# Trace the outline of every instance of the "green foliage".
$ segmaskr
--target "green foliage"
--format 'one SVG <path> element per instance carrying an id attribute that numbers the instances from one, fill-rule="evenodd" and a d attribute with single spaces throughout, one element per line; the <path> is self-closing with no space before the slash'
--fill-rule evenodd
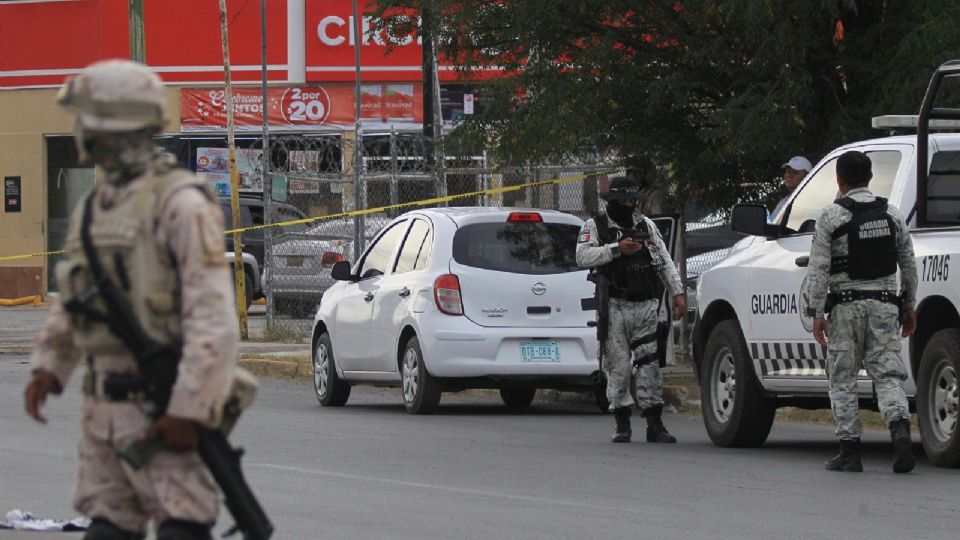
<path id="1" fill-rule="evenodd" d="M 708 205 L 726 206 L 738 199 L 759 197 L 780 185 L 780 164 L 794 154 L 805 154 L 814 162 L 839 144 L 879 135 L 869 127 L 872 115 L 916 113 L 933 69 L 946 60 L 960 57 L 960 3 L 952 0 L 679 0 L 675 2 L 628 0 L 379 0 L 380 14 L 401 6 L 431 12 L 429 31 L 437 37 L 440 51 L 459 62 L 466 73 L 477 64 L 499 64 L 510 74 L 486 83 L 480 95 L 482 110 L 456 132 L 457 145 L 468 147 L 492 143 L 503 162 L 521 163 L 587 155 L 615 156 L 627 165 L 650 170 L 651 164 L 668 165 L 674 190 L 697 195 Z"/>

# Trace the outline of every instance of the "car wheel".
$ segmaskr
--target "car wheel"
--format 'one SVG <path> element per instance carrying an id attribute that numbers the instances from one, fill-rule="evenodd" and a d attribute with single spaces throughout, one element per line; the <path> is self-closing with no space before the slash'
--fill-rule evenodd
<path id="1" fill-rule="evenodd" d="M 723 447 L 756 447 L 764 443 L 771 429 L 776 409 L 775 402 L 763 396 L 762 389 L 755 374 L 742 332 L 736 320 L 726 320 L 719 323 L 711 333 L 705 349 L 704 364 L 701 379 L 703 397 L 701 401 L 703 419 L 709 436 L 716 445 Z"/>
<path id="2" fill-rule="evenodd" d="M 536 393 L 536 388 L 528 388 L 520 389 L 504 388 L 499 390 L 502 401 L 508 408 L 517 410 L 527 408 L 532 402 Z"/>
<path id="3" fill-rule="evenodd" d="M 953 329 L 946 329 L 935 332 L 924 349 L 917 378 L 917 410 L 923 447 L 930 461 L 940 467 L 960 467 L 960 436 L 958 422 L 958 373 L 960 373 L 960 331 Z"/>
<path id="4" fill-rule="evenodd" d="M 441 395 L 440 381 L 430 375 L 426 369 L 421 348 L 415 335 L 409 339 L 403 351 L 401 359 L 402 392 L 404 406 L 409 413 L 416 414 L 429 414 L 435 411 L 439 403 Z"/>
<path id="5" fill-rule="evenodd" d="M 326 406 L 343 406 L 348 400 L 351 390 L 350 384 L 340 379 L 337 372 L 330 339 L 328 333 L 323 332 L 316 341 L 313 353 L 313 376 L 315 392 L 321 405 Z"/>

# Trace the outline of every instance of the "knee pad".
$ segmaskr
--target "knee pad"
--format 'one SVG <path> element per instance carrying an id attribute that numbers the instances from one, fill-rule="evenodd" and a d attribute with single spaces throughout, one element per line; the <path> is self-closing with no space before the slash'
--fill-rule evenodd
<path id="1" fill-rule="evenodd" d="M 82 540 L 144 540 L 144 535 L 138 532 L 132 532 L 121 529 L 109 521 L 103 518 L 92 518 L 90 525 Z"/>
<path id="2" fill-rule="evenodd" d="M 211 525 L 175 519 L 170 519 L 162 523 L 159 527 L 157 533 L 157 540 L 211 540 Z"/>

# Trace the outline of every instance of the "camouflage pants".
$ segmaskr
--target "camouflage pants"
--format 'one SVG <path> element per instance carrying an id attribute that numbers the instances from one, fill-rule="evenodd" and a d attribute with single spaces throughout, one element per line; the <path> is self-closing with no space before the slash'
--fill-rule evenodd
<path id="1" fill-rule="evenodd" d="M 657 326 L 657 310 L 659 302 L 655 300 L 636 302 L 610 298 L 610 321 L 608 335 L 604 352 L 603 369 L 607 379 L 606 394 L 612 408 L 631 407 L 635 404 L 642 410 L 658 405 L 662 405 L 662 391 L 663 379 L 656 359 L 636 367 L 631 362 L 631 351 L 635 358 L 644 358 L 656 352 L 655 339 L 631 348 L 631 344 L 655 334 Z"/>
<path id="2" fill-rule="evenodd" d="M 887 424 L 902 418 L 909 418 L 909 411 L 903 384 L 907 377 L 906 368 L 900 356 L 901 346 L 896 305 L 875 300 L 862 300 L 838 304 L 833 308 L 829 320 L 828 354 L 827 365 L 831 403 L 837 425 L 836 434 L 839 439 L 852 439 L 860 437 L 862 430 L 858 407 L 857 374 L 861 368 L 865 369 L 875 385 L 879 407 Z"/>
<path id="3" fill-rule="evenodd" d="M 159 451 L 147 465 L 136 471 L 116 455 L 116 449 L 132 437 L 136 437 L 148 428 L 150 421 L 136 402 L 106 402 L 87 397 L 84 402 L 81 419 L 81 434 L 77 480 L 73 501 L 75 509 L 89 517 L 102 517 L 124 530 L 146 532 L 147 523 L 152 519 L 156 525 L 170 518 L 200 523 L 214 523 L 219 509 L 219 497 L 217 489 L 196 452 L 180 453 Z"/>

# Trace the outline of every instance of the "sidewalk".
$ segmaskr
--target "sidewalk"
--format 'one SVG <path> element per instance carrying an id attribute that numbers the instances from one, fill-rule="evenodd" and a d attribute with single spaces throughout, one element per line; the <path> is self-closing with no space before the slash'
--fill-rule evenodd
<path id="1" fill-rule="evenodd" d="M 312 353 L 310 344 L 266 341 L 241 341 L 238 346 L 240 363 L 259 377 L 305 380 L 310 380 L 313 376 L 311 362 Z M 49 314 L 49 304 L 38 307 L 24 306 L 0 307 L 0 356 L 14 354 L 30 354 L 32 343 Z M 667 406 L 680 410 L 699 409 L 700 390 L 689 365 L 668 366 L 662 370 L 664 381 L 664 396 Z M 250 335 L 255 338 L 261 336 L 264 319 L 261 306 L 252 306 L 251 311 Z"/>

